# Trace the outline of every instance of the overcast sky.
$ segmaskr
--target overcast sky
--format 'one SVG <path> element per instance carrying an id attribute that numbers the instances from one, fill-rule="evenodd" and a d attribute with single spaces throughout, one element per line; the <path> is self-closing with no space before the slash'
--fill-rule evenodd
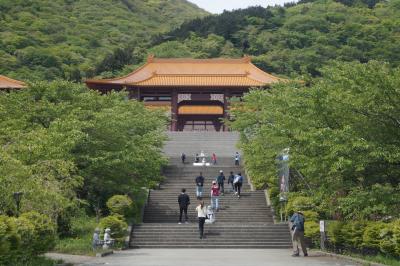
<path id="1" fill-rule="evenodd" d="M 212 13 L 222 13 L 224 9 L 229 10 L 249 7 L 250 6 L 262 6 L 266 7 L 269 5 L 274 6 L 272 5 L 278 4 L 282 5 L 286 2 L 291 2 L 294 0 L 188 0 L 198 5 L 200 7 Z"/>

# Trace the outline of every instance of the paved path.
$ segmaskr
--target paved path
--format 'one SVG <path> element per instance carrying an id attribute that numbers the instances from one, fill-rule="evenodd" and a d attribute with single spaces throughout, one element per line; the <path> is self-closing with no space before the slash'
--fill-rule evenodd
<path id="1" fill-rule="evenodd" d="M 354 262 L 347 261 L 311 252 L 309 257 L 296 257 L 294 258 L 290 256 L 291 250 L 257 249 L 216 249 L 212 250 L 208 249 L 135 249 L 133 250 L 121 251 L 107 257 L 101 258 L 93 258 L 89 261 L 86 260 L 77 265 L 90 266 L 96 266 L 100 265 L 115 266 L 129 266 L 133 265 L 138 266 L 211 266 L 279 266 L 323 266 L 328 265 L 347 266 L 361 265 Z"/>

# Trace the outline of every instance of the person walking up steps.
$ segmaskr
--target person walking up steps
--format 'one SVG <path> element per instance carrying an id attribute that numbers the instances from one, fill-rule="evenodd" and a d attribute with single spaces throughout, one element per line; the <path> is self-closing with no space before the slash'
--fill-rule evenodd
<path id="1" fill-rule="evenodd" d="M 234 157 L 235 165 L 235 166 L 239 166 L 240 164 L 240 156 L 239 152 L 236 152 Z"/>
<path id="2" fill-rule="evenodd" d="M 212 161 L 213 165 L 216 165 L 217 163 L 217 158 L 215 153 L 213 153 L 212 156 Z"/>
<path id="3" fill-rule="evenodd" d="M 182 164 L 185 164 L 186 156 L 184 152 L 183 154 L 182 152 L 181 157 Z"/>
<path id="4" fill-rule="evenodd" d="M 207 213 L 207 209 L 204 204 L 204 201 L 201 201 L 199 205 L 196 208 L 196 209 L 198 216 L 199 231 L 200 235 L 200 239 L 202 239 L 204 236 L 204 224 L 206 219 Z"/>
<path id="5" fill-rule="evenodd" d="M 212 182 L 211 193 L 211 202 L 212 208 L 216 210 L 217 212 L 219 209 L 219 191 L 218 186 L 215 181 Z"/>
<path id="6" fill-rule="evenodd" d="M 306 258 L 308 255 L 307 250 L 305 245 L 304 234 L 304 225 L 305 219 L 302 212 L 300 211 L 296 211 L 298 212 L 294 213 L 290 220 L 293 224 L 292 227 L 293 233 L 292 237 L 293 245 L 293 250 L 294 252 L 292 256 L 297 257 L 299 256 L 299 241 L 303 253 Z"/>
<path id="7" fill-rule="evenodd" d="M 190 204 L 190 200 L 189 196 L 185 193 L 186 191 L 186 189 L 184 188 L 182 188 L 181 193 L 178 197 L 178 201 L 180 209 L 180 213 L 179 222 L 177 223 L 182 224 L 182 215 L 184 212 L 185 216 L 185 223 L 188 223 L 188 220 L 187 209 Z"/>
<path id="8" fill-rule="evenodd" d="M 197 199 L 201 199 L 202 197 L 203 190 L 204 178 L 202 174 L 202 172 L 200 172 L 200 175 L 196 177 L 195 181 L 196 185 L 196 193 Z"/>
<path id="9" fill-rule="evenodd" d="M 228 187 L 230 183 L 231 187 L 231 192 L 234 192 L 235 191 L 234 182 L 233 184 L 234 180 L 235 176 L 234 176 L 233 172 L 230 172 L 230 174 L 228 178 Z"/>
<path id="10" fill-rule="evenodd" d="M 238 196 L 239 199 L 241 195 L 241 189 L 243 182 L 243 178 L 241 174 L 242 173 L 238 173 L 235 177 L 234 181 L 235 189 L 235 195 L 239 195 Z"/>
<path id="11" fill-rule="evenodd" d="M 220 170 L 219 174 L 216 179 L 217 180 L 219 192 L 223 195 L 224 193 L 224 185 L 225 177 L 222 170 Z"/>

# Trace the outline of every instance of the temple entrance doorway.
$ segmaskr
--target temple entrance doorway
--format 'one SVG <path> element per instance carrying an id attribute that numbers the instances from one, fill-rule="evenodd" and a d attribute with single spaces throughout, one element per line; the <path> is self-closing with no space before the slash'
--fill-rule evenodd
<path id="1" fill-rule="evenodd" d="M 178 108 L 177 131 L 219 131 L 223 130 L 221 119 L 223 118 L 224 114 L 224 107 L 222 103 L 217 101 L 184 101 L 179 104 Z"/>
<path id="2" fill-rule="evenodd" d="M 178 131 L 221 131 L 223 127 L 221 121 L 219 119 L 223 117 L 215 116 L 180 116 L 178 119 Z"/>

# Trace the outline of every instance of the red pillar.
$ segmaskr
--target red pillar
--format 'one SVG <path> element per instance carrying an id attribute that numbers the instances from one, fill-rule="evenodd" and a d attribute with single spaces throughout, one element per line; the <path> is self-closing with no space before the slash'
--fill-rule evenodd
<path id="1" fill-rule="evenodd" d="M 223 115 L 224 119 L 228 119 L 229 117 L 228 111 L 229 107 L 229 102 L 230 94 L 228 90 L 226 89 L 225 88 L 224 95 L 224 113 Z M 228 131 L 228 127 L 224 124 L 223 127 L 223 131 Z"/>
<path id="2" fill-rule="evenodd" d="M 178 96 L 176 88 L 175 87 L 172 91 L 171 106 L 171 131 L 177 131 L 178 109 Z"/>

